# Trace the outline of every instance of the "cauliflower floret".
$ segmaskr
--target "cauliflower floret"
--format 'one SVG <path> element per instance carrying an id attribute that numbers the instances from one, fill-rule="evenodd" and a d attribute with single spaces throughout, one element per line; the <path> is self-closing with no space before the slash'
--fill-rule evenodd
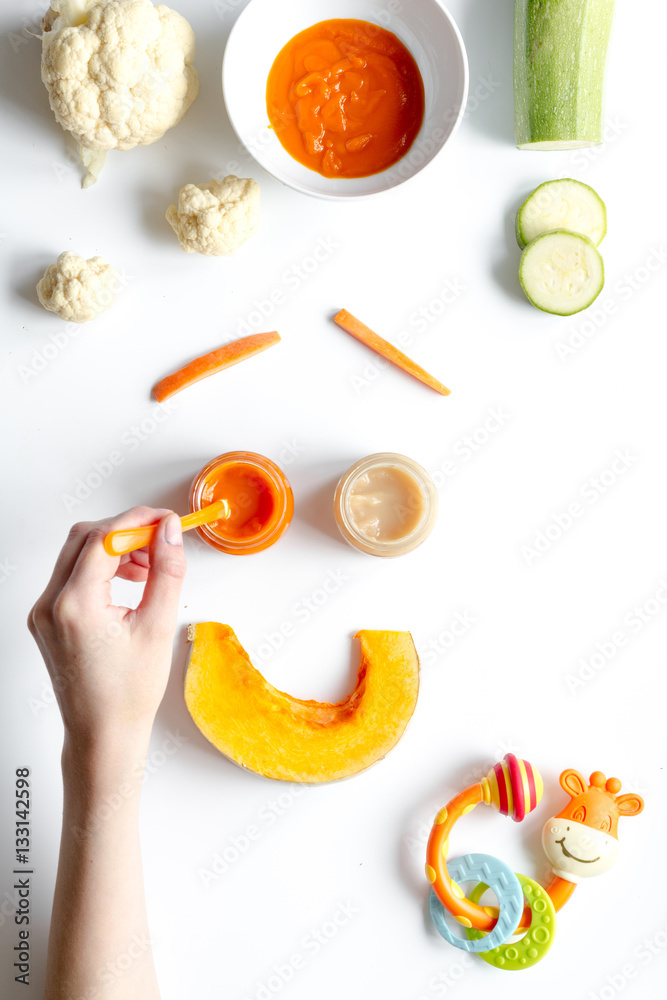
<path id="1" fill-rule="evenodd" d="M 54 0 L 42 23 L 42 79 L 48 90 L 50 105 L 62 127 L 73 134 L 83 149 L 102 151 L 113 149 L 125 150 L 154 142 L 181 119 L 198 93 L 198 75 L 191 63 L 195 53 L 195 38 L 189 23 L 179 14 L 162 4 L 154 6 L 150 0 Z"/>
<path id="2" fill-rule="evenodd" d="M 260 189 L 256 180 L 228 175 L 221 181 L 216 180 L 200 185 L 188 183 L 179 191 L 178 206 L 170 205 L 165 216 L 175 232 L 181 246 L 187 253 L 197 252 L 208 256 L 229 254 L 240 246 L 257 231 L 259 223 L 259 211 Z"/>
<path id="3" fill-rule="evenodd" d="M 50 265 L 37 286 L 37 293 L 41 304 L 47 310 L 55 313 L 64 320 L 77 323 L 83 323 L 95 318 L 112 304 L 116 289 L 117 275 L 115 271 L 102 257 L 98 256 L 86 260 L 74 252 L 63 252 L 55 263 Z"/>

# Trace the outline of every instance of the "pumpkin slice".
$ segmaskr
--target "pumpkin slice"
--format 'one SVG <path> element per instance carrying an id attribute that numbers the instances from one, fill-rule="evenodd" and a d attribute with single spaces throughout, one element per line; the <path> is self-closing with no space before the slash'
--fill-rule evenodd
<path id="1" fill-rule="evenodd" d="M 379 760 L 399 741 L 415 709 L 419 683 L 419 660 L 409 632 L 363 630 L 357 633 L 361 646 L 361 662 L 355 690 L 345 700 L 337 704 L 298 699 L 276 689 L 254 668 L 231 627 L 211 621 L 189 626 L 188 637 L 192 645 L 185 682 L 185 700 L 191 716 L 202 733 L 221 752 L 241 766 L 266 777 L 293 782 L 315 783 L 332 781 L 358 773 Z"/>

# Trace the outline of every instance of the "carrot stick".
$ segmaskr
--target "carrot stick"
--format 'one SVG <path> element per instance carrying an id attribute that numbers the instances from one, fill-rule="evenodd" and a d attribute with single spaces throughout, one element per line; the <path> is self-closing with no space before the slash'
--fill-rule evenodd
<path id="1" fill-rule="evenodd" d="M 257 334 L 238 339 L 194 360 L 176 372 L 167 376 L 157 383 L 153 390 L 156 399 L 161 402 L 178 392 L 200 380 L 236 364 L 253 355 L 262 351 L 279 342 L 281 338 L 276 331 Z"/>
<path id="2" fill-rule="evenodd" d="M 409 374 L 443 395 L 449 395 L 451 391 L 393 345 L 378 335 L 346 310 L 342 308 L 333 319 L 341 328 L 374 351 Z"/>

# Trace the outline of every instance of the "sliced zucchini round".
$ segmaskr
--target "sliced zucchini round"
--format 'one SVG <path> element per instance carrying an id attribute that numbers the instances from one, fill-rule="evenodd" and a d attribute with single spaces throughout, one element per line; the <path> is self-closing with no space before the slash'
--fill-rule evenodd
<path id="1" fill-rule="evenodd" d="M 585 236 L 564 230 L 557 230 L 539 235 L 524 250 L 520 261 L 519 276 L 522 287 L 530 302 L 542 311 L 565 316 L 574 314 L 590 306 L 599 294 L 604 284 L 604 267 L 602 257 L 593 242 Z"/>
<path id="2" fill-rule="evenodd" d="M 578 180 L 567 178 L 545 182 L 535 189 L 518 210 L 516 218 L 516 236 L 518 244 L 522 249 L 538 236 L 557 229 L 561 229 L 587 236 L 597 247 L 606 235 L 607 228 L 606 205 L 594 189 Z"/>

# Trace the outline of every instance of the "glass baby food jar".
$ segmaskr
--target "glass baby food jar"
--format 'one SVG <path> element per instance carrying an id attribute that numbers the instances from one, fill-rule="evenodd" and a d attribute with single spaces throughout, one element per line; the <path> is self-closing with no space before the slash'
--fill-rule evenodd
<path id="1" fill-rule="evenodd" d="M 360 460 L 350 467 L 339 480 L 334 497 L 334 514 L 341 533 L 347 542 L 361 551 L 378 556 L 395 556 L 405 554 L 420 545 L 430 533 L 437 519 L 438 499 L 435 485 L 431 477 L 418 463 L 403 455 L 392 453 L 376 453 Z"/>
<path id="2" fill-rule="evenodd" d="M 281 469 L 268 458 L 252 452 L 239 451 L 222 454 L 209 462 L 194 479 L 190 492 L 190 511 L 195 512 L 217 500 L 227 499 L 230 511 L 226 518 L 198 527 L 197 532 L 206 543 L 223 552 L 231 554 L 248 554 L 262 551 L 276 542 L 288 527 L 293 515 L 293 494 L 290 484 Z"/>

